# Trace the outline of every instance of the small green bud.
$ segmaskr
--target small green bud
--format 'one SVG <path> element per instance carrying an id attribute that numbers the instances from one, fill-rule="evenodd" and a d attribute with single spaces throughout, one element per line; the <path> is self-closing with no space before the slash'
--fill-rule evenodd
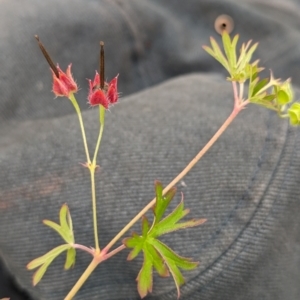
<path id="1" fill-rule="evenodd" d="M 277 100 L 279 105 L 281 106 L 286 104 L 290 102 L 291 100 L 288 95 L 284 90 L 279 90 L 277 94 Z"/>
<path id="2" fill-rule="evenodd" d="M 294 102 L 288 110 L 288 114 L 290 118 L 290 124 L 294 126 L 299 126 L 300 124 L 300 103 Z"/>
<path id="3" fill-rule="evenodd" d="M 282 106 L 283 105 L 285 105 L 289 103 L 293 100 L 293 91 L 291 86 L 290 79 L 289 79 L 284 82 L 274 86 L 274 92 L 276 93 L 278 104 Z"/>

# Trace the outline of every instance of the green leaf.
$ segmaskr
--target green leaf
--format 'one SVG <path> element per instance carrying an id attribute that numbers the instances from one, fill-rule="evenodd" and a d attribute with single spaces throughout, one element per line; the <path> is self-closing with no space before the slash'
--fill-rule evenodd
<path id="1" fill-rule="evenodd" d="M 74 267 L 76 255 L 76 250 L 73 248 L 69 248 L 67 251 L 66 257 L 66 261 L 64 267 L 65 270 L 67 270 L 71 268 L 73 265 Z"/>
<path id="2" fill-rule="evenodd" d="M 163 196 L 163 191 L 162 184 L 158 181 L 155 182 L 156 199 L 156 203 L 153 208 L 155 217 L 155 221 L 154 224 L 158 223 L 161 219 L 166 209 L 170 203 L 176 193 L 176 188 L 174 187 L 167 192 L 165 196 Z"/>
<path id="3" fill-rule="evenodd" d="M 30 270 L 34 269 L 40 266 L 40 267 L 35 273 L 33 276 L 33 285 L 36 285 L 42 278 L 47 269 L 54 259 L 58 256 L 63 252 L 70 248 L 70 245 L 66 244 L 57 247 L 53 249 L 44 255 L 33 260 L 29 263 L 27 265 L 27 269 Z"/>
<path id="4" fill-rule="evenodd" d="M 255 51 L 257 49 L 258 43 L 251 46 L 252 40 L 248 41 L 247 44 L 243 43 L 240 49 L 239 57 L 237 59 L 237 50 L 236 50 L 239 37 L 238 35 L 235 35 L 231 41 L 231 39 L 229 34 L 225 31 L 223 31 L 222 36 L 222 44 L 225 54 L 225 56 L 217 43 L 214 38 L 210 37 L 211 47 L 205 46 L 203 48 L 204 50 L 222 64 L 225 69 L 229 72 L 230 76 L 227 80 L 233 81 L 237 81 L 243 83 L 253 75 L 251 72 L 251 68 L 256 69 L 256 73 L 260 72 L 263 68 L 257 67 L 258 61 L 257 59 L 255 62 L 250 62 Z"/>
<path id="5" fill-rule="evenodd" d="M 144 251 L 144 259 L 142 267 L 139 273 L 137 278 L 138 284 L 138 291 L 141 298 L 143 298 L 149 293 L 147 292 L 152 292 L 153 280 L 152 271 L 153 263 L 151 257 L 147 251 Z"/>
<path id="6" fill-rule="evenodd" d="M 184 204 L 183 199 L 182 199 L 178 206 L 165 218 L 161 221 L 160 221 L 158 225 L 153 228 L 151 232 L 151 236 L 155 237 L 181 229 L 187 228 L 190 227 L 194 227 L 204 223 L 207 219 L 199 219 L 197 220 L 193 219 L 185 222 L 179 223 L 177 222 L 180 220 L 184 217 L 189 213 L 189 209 L 184 209 Z"/>
<path id="7" fill-rule="evenodd" d="M 153 246 L 149 244 L 148 244 L 146 245 L 145 245 L 143 253 L 144 253 L 144 261 L 141 269 L 139 273 L 137 278 L 138 284 L 138 291 L 141 298 L 145 297 L 148 293 L 148 292 L 152 292 L 153 282 L 153 268 L 154 266 L 160 276 L 164 277 L 169 276 L 168 268 L 165 264 L 163 259 L 162 258 Z"/>
<path id="8" fill-rule="evenodd" d="M 128 248 L 134 249 L 129 253 L 128 260 L 133 260 L 142 250 L 144 255 L 144 261 L 137 278 L 138 286 L 138 292 L 142 298 L 152 291 L 153 281 L 153 268 L 157 271 L 160 276 L 165 277 L 171 273 L 178 291 L 178 296 L 180 292 L 179 287 L 184 283 L 184 279 L 180 269 L 187 270 L 194 269 L 198 264 L 198 262 L 193 262 L 188 258 L 180 256 L 159 240 L 157 238 L 162 235 L 177 230 L 197 226 L 204 223 L 207 220 L 203 219 L 196 220 L 194 219 L 183 222 L 178 222 L 189 213 L 189 209 L 184 209 L 183 196 L 178 206 L 168 215 L 163 220 L 162 217 L 174 196 L 176 191 L 175 188 L 171 189 L 164 197 L 163 192 L 163 188 L 160 182 L 155 182 L 156 203 L 153 209 L 154 219 L 151 227 L 147 218 L 143 216 L 142 223 L 142 236 L 135 233 L 130 237 L 123 240 L 123 244 Z"/>
<path id="9" fill-rule="evenodd" d="M 268 78 L 265 78 L 263 79 L 256 84 L 253 88 L 253 90 L 251 96 L 252 97 L 259 93 L 260 90 L 262 89 L 268 84 L 269 80 Z"/>
<path id="10" fill-rule="evenodd" d="M 210 48 L 207 46 L 203 46 L 203 49 L 206 51 L 218 61 L 222 64 L 225 69 L 227 69 L 230 74 L 230 71 L 228 63 L 220 48 L 214 38 L 211 37 L 210 40 L 212 48 Z"/>
<path id="11" fill-rule="evenodd" d="M 210 55 L 214 58 L 216 59 L 216 56 L 213 50 L 209 47 L 205 45 L 201 47 Z"/>
<path id="12" fill-rule="evenodd" d="M 187 209 L 184 210 L 184 204 L 182 200 L 181 201 L 178 206 L 174 209 L 172 213 L 171 213 L 164 219 L 160 222 L 158 227 L 157 225 L 152 231 L 152 235 L 157 236 L 170 232 L 177 230 L 177 224 L 175 224 L 189 213 L 189 210 Z"/>
<path id="13" fill-rule="evenodd" d="M 44 275 L 47 269 L 53 260 L 54 258 L 51 260 L 49 260 L 46 262 L 34 273 L 33 278 L 33 286 L 36 286 L 42 278 Z"/>
<path id="14" fill-rule="evenodd" d="M 150 255 L 148 256 L 152 258 L 151 259 L 156 270 L 161 277 L 165 277 L 169 276 L 168 268 L 167 268 L 163 259 L 159 254 L 155 247 L 149 243 L 148 243 L 146 244 L 145 245 L 145 251 Z M 151 242 L 151 239 L 150 240 Z"/>
<path id="15" fill-rule="evenodd" d="M 70 244 L 74 244 L 75 242 L 73 231 L 73 228 L 71 216 L 67 205 L 65 203 L 61 208 L 59 213 L 60 225 L 52 221 L 48 220 L 43 220 L 43 223 L 58 232 L 65 241 Z"/>
<path id="16" fill-rule="evenodd" d="M 150 225 L 147 218 L 144 216 L 142 218 L 142 232 L 143 236 L 145 236 L 149 230 L 150 226 Z"/>
<path id="17" fill-rule="evenodd" d="M 44 263 L 50 259 L 57 257 L 61 253 L 71 247 L 67 244 L 63 244 L 65 245 L 61 245 L 53 249 L 42 256 L 35 259 L 28 263 L 27 268 L 28 270 L 34 269 Z"/>
<path id="18" fill-rule="evenodd" d="M 253 45 L 250 49 L 245 55 L 243 59 L 241 64 L 244 65 L 249 64 L 253 54 L 257 48 L 258 44 L 259 43 L 257 43 Z"/>
<path id="19" fill-rule="evenodd" d="M 227 31 L 224 31 L 222 35 L 223 49 L 224 47 L 225 54 L 226 56 L 230 67 L 232 67 L 232 61 L 231 56 L 232 58 L 231 51 L 232 51 L 231 46 L 231 40 L 229 34 L 228 35 Z"/>
<path id="20" fill-rule="evenodd" d="M 280 84 L 279 79 L 274 78 L 272 72 L 269 78 L 267 84 L 265 79 L 264 79 L 259 82 L 256 81 L 249 84 L 252 84 L 252 96 L 250 93 L 249 98 L 250 102 L 258 104 L 270 109 L 277 111 L 279 110 L 279 109 L 277 105 L 273 100 L 275 99 L 275 94 L 268 92 L 271 88 L 272 89 L 274 90 L 277 85 Z"/>
<path id="21" fill-rule="evenodd" d="M 179 299 L 180 293 L 180 287 L 185 281 L 183 276 L 179 269 L 180 268 L 186 270 L 191 270 L 197 267 L 199 263 L 197 262 L 193 262 L 188 258 L 182 257 L 177 254 L 174 252 L 168 247 L 163 243 L 158 240 L 155 240 L 154 243 L 155 243 L 155 247 L 157 250 L 165 260 L 166 263 L 174 280 L 177 289 L 178 297 Z"/>
<path id="22" fill-rule="evenodd" d="M 133 260 L 140 252 L 143 248 L 144 238 L 143 236 L 139 236 L 135 233 L 133 233 L 133 236 L 129 238 L 127 238 L 123 240 L 123 244 L 128 248 L 133 248 L 133 249 L 129 254 L 127 258 L 127 260 Z"/>
<path id="23" fill-rule="evenodd" d="M 43 220 L 43 223 L 53 229 L 67 242 L 68 242 L 69 236 L 67 232 L 63 229 L 62 228 L 61 226 L 54 222 L 49 220 Z"/>
<path id="24" fill-rule="evenodd" d="M 236 46 L 239 38 L 238 35 L 235 36 L 231 42 L 231 40 L 229 34 L 226 32 L 228 31 L 224 31 L 222 35 L 222 40 L 225 53 L 227 57 L 228 65 L 229 63 L 230 72 L 232 75 L 236 68 L 237 63 L 236 58 Z"/>
<path id="25" fill-rule="evenodd" d="M 52 262 L 55 258 L 63 252 L 67 250 L 65 263 L 64 267 L 66 270 L 71 268 L 75 264 L 76 250 L 72 247 L 75 242 L 74 238 L 72 220 L 68 207 L 65 203 L 61 208 L 59 213 L 60 225 L 52 221 L 48 220 L 44 220 L 43 223 L 56 231 L 68 244 L 61 245 L 53 249 L 44 255 L 33 260 L 27 265 L 27 269 L 31 270 L 40 267 L 33 276 L 33 284 L 36 285 L 42 278 L 48 267 Z"/>
<path id="26" fill-rule="evenodd" d="M 232 55 L 231 53 L 232 58 L 231 59 L 234 66 L 235 68 L 237 64 L 236 49 L 237 44 L 239 37 L 238 35 L 235 35 L 232 41 L 231 48 L 232 46 Z"/>
<path id="27" fill-rule="evenodd" d="M 174 261 L 179 268 L 186 270 L 191 270 L 198 266 L 200 262 L 192 262 L 190 258 L 188 258 L 180 256 L 171 249 L 166 245 L 160 241 L 156 239 L 152 240 L 153 245 L 157 250 L 164 258 L 168 258 L 170 261 Z"/>
<path id="28" fill-rule="evenodd" d="M 262 95 L 264 96 L 260 98 L 262 99 L 260 100 L 268 102 L 269 104 L 269 102 L 273 102 L 276 96 L 274 95 L 276 94 L 266 94 L 266 93 Z"/>
<path id="29" fill-rule="evenodd" d="M 65 203 L 64 206 L 63 204 L 60 210 L 59 216 L 60 218 L 60 222 L 62 229 L 64 229 L 68 231 L 69 230 L 69 226 L 67 218 L 67 216 L 69 213 L 68 207 Z"/>

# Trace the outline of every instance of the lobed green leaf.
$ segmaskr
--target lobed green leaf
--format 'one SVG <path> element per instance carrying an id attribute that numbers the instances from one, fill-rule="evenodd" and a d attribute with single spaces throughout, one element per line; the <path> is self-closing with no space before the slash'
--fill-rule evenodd
<path id="1" fill-rule="evenodd" d="M 159 236 L 166 233 L 171 232 L 175 230 L 174 226 L 176 223 L 178 221 L 188 214 L 189 210 L 188 209 L 184 210 L 184 205 L 182 200 L 177 207 L 165 218 L 156 226 L 152 229 L 151 234 L 151 236 L 155 236 L 153 237 Z"/>
<path id="2" fill-rule="evenodd" d="M 157 237 L 166 233 L 189 227 L 193 227 L 204 223 L 207 219 L 201 219 L 197 220 L 193 219 L 185 222 L 179 223 L 177 222 L 189 213 L 189 209 L 184 209 L 183 197 L 175 209 L 171 213 L 161 220 L 164 213 L 174 196 L 177 189 L 172 189 L 163 197 L 163 188 L 161 182 L 155 182 L 156 203 L 153 209 L 154 217 L 151 228 L 147 217 L 142 217 L 142 235 L 140 236 L 135 233 L 130 237 L 123 240 L 123 244 L 128 248 L 132 248 L 132 249 L 128 256 L 128 260 L 132 260 L 143 250 L 144 261 L 141 269 L 137 277 L 139 294 L 142 298 L 146 296 L 148 292 L 152 292 L 153 280 L 153 267 L 157 271 L 160 276 L 165 277 L 171 273 L 173 277 L 179 294 L 179 287 L 184 283 L 184 279 L 179 269 L 190 270 L 196 267 L 199 264 L 196 262 L 192 262 L 189 258 L 181 257 L 163 243 L 157 239 Z"/>
<path id="3" fill-rule="evenodd" d="M 158 181 L 155 182 L 155 183 L 156 203 L 153 208 L 155 219 L 154 224 L 158 223 L 161 219 L 174 196 L 175 196 L 176 192 L 176 188 L 174 187 L 167 192 L 165 196 L 163 196 L 163 189 L 162 184 Z"/>
<path id="4" fill-rule="evenodd" d="M 236 69 L 237 64 L 236 57 L 236 47 L 238 40 L 238 35 L 235 36 L 231 42 L 231 40 L 229 34 L 226 32 L 228 31 L 224 31 L 222 35 L 222 40 L 225 53 L 227 57 L 228 64 L 229 66 L 231 76 L 232 75 Z"/>
<path id="5" fill-rule="evenodd" d="M 191 270 L 195 268 L 199 265 L 199 262 L 192 262 L 190 258 L 188 258 L 180 256 L 176 253 L 170 248 L 166 245 L 157 239 L 153 239 L 152 244 L 162 257 L 164 259 L 168 258 L 170 260 L 174 261 L 179 268 L 186 270 Z"/>
<path id="6" fill-rule="evenodd" d="M 31 270 L 36 268 L 40 266 L 40 268 L 34 273 L 33 278 L 33 285 L 35 286 L 41 280 L 47 269 L 54 259 L 63 252 L 70 248 L 70 245 L 66 244 L 57 247 L 53 249 L 44 255 L 33 260 L 27 265 L 27 269 Z"/>
<path id="7" fill-rule="evenodd" d="M 43 223 L 53 229 L 68 243 L 69 243 L 69 235 L 67 231 L 63 229 L 62 228 L 61 226 L 54 222 L 50 220 L 43 220 Z"/>
<path id="8" fill-rule="evenodd" d="M 148 230 L 149 232 L 150 225 L 148 220 L 144 215 L 142 218 L 142 234 L 143 236 L 147 236 Z"/>
<path id="9" fill-rule="evenodd" d="M 197 262 L 193 262 L 188 258 L 182 257 L 177 254 L 164 244 L 158 240 L 153 240 L 155 249 L 160 253 L 160 254 L 163 258 L 169 269 L 170 273 L 171 273 L 175 283 L 177 289 L 178 297 L 179 299 L 180 293 L 180 287 L 185 281 L 183 276 L 179 269 L 180 268 L 187 270 L 191 270 L 197 267 L 199 263 Z"/>
<path id="10" fill-rule="evenodd" d="M 27 268 L 30 270 L 39 267 L 37 271 L 33 274 L 33 285 L 35 285 L 41 280 L 47 269 L 54 259 L 63 252 L 67 250 L 65 263 L 64 268 L 67 269 L 71 268 L 75 263 L 76 254 L 76 250 L 71 246 L 75 242 L 74 239 L 72 222 L 68 207 L 65 203 L 61 208 L 59 213 L 60 225 L 52 221 L 48 220 L 43 220 L 43 223 L 51 228 L 57 232 L 68 244 L 61 245 L 53 249 L 42 256 L 35 259 L 28 263 Z"/>
<path id="11" fill-rule="evenodd" d="M 227 61 L 220 48 L 214 38 L 211 37 L 210 40 L 212 48 L 211 51 L 208 51 L 208 49 L 211 49 L 206 46 L 203 47 L 203 49 L 209 53 L 211 55 L 218 61 L 222 64 L 224 68 L 230 72 L 229 66 Z"/>
<path id="12" fill-rule="evenodd" d="M 161 277 L 165 277 L 169 276 L 168 268 L 166 266 L 163 259 L 155 248 L 151 243 L 146 243 L 145 247 L 145 251 L 148 253 L 151 258 L 153 262 L 153 266 L 154 266 L 158 273 Z"/>
<path id="13" fill-rule="evenodd" d="M 252 97 L 259 93 L 261 89 L 262 90 L 268 83 L 269 79 L 267 78 L 261 79 L 263 80 L 258 81 L 258 77 L 257 79 L 257 84 L 254 85 L 252 92 L 250 96 Z"/>
<path id="14" fill-rule="evenodd" d="M 41 265 L 50 259 L 51 259 L 56 257 L 64 251 L 71 247 L 67 244 L 63 244 L 65 245 L 61 245 L 53 249 L 42 256 L 37 258 L 33 260 L 29 263 L 27 265 L 27 269 L 31 270 Z"/>
<path id="15" fill-rule="evenodd" d="M 137 278 L 138 284 L 138 291 L 141 298 L 143 298 L 149 293 L 147 292 L 152 292 L 153 282 L 152 270 L 153 264 L 151 257 L 147 251 L 144 251 L 144 259 L 142 267 L 139 273 Z"/>
<path id="16" fill-rule="evenodd" d="M 68 211 L 68 206 L 65 204 L 63 204 L 60 210 L 59 216 L 60 222 L 61 227 L 64 229 L 69 229 L 69 226 L 67 221 L 67 217 L 69 210 Z"/>
<path id="17" fill-rule="evenodd" d="M 253 45 L 250 49 L 245 55 L 241 63 L 243 65 L 249 64 L 253 54 L 257 48 L 258 44 L 259 43 L 257 43 Z"/>
<path id="18" fill-rule="evenodd" d="M 71 216 L 67 205 L 65 203 L 61 208 L 59 213 L 60 225 L 52 221 L 48 220 L 43 220 L 43 223 L 56 231 L 66 242 L 70 244 L 74 244 L 75 242 L 73 231 L 73 228 Z"/>
<path id="19" fill-rule="evenodd" d="M 33 286 L 36 286 L 42 278 L 47 270 L 49 266 L 54 259 L 54 258 L 47 260 L 34 274 L 33 277 Z"/>
<path id="20" fill-rule="evenodd" d="M 123 244 L 128 248 L 133 248 L 133 249 L 129 254 L 127 258 L 127 260 L 133 260 L 140 252 L 143 248 L 144 243 L 145 239 L 143 236 L 139 236 L 135 233 L 133 233 L 133 236 L 128 238 L 126 238 L 123 240 Z"/>

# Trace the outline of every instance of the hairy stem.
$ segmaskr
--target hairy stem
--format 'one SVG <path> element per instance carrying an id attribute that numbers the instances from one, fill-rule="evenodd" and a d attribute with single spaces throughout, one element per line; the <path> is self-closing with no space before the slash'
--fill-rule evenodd
<path id="1" fill-rule="evenodd" d="M 77 293 L 81 287 L 97 266 L 99 264 L 103 261 L 109 258 L 119 252 L 125 248 L 123 245 L 114 250 L 109 253 L 102 251 L 100 251 L 98 235 L 97 214 L 96 202 L 95 179 L 95 171 L 97 167 L 96 163 L 97 157 L 99 150 L 104 128 L 105 114 L 105 108 L 100 105 L 99 108 L 99 118 L 100 128 L 92 163 L 89 159 L 88 162 L 88 167 L 90 171 L 91 179 L 92 206 L 93 216 L 94 237 L 95 241 L 95 251 L 92 250 L 84 246 L 78 245 L 76 243 L 76 248 L 84 250 L 92 254 L 94 257 L 92 261 L 85 271 L 73 287 L 65 299 L 66 300 L 72 299 Z"/>
<path id="2" fill-rule="evenodd" d="M 100 128 L 96 146 L 94 154 L 92 163 L 89 164 L 88 167 L 90 171 L 91 179 L 92 202 L 93 217 L 94 235 L 95 243 L 95 247 L 96 253 L 98 252 L 100 253 L 99 241 L 98 236 L 97 213 L 96 197 L 95 184 L 95 171 L 97 167 L 96 162 L 99 149 L 103 133 L 104 128 L 105 112 L 105 108 L 101 105 L 99 105 L 99 120 Z"/>
<path id="3" fill-rule="evenodd" d="M 104 127 L 105 109 L 102 105 L 99 105 L 99 114 L 100 126 L 100 130 L 96 146 L 93 159 L 93 164 L 96 164 L 96 161 L 100 145 L 103 133 Z"/>
<path id="4" fill-rule="evenodd" d="M 126 248 L 126 246 L 125 245 L 121 245 L 115 249 L 104 255 L 102 261 L 106 260 L 118 253 Z M 103 250 L 102 253 L 104 252 Z"/>
<path id="5" fill-rule="evenodd" d="M 75 109 L 78 116 L 80 126 L 82 134 L 83 141 L 86 154 L 87 162 L 89 165 L 90 163 L 90 159 L 87 142 L 86 138 L 85 131 L 82 118 L 81 112 L 76 99 L 73 93 L 71 93 L 69 98 L 71 101 Z"/>
<path id="6" fill-rule="evenodd" d="M 244 83 L 239 83 L 239 97 L 240 101 L 243 101 L 244 89 Z"/>
<path id="7" fill-rule="evenodd" d="M 91 248 L 89 248 L 83 245 L 79 244 L 73 244 L 72 246 L 73 248 L 82 250 L 86 252 L 87 252 L 93 256 L 94 256 L 94 250 Z"/>
<path id="8" fill-rule="evenodd" d="M 87 268 L 76 283 L 65 298 L 63 299 L 66 300 L 70 300 L 74 297 L 85 282 L 97 266 L 99 263 L 99 261 L 94 256 L 94 258 L 91 262 Z"/>
<path id="9" fill-rule="evenodd" d="M 98 238 L 98 234 L 97 215 L 96 201 L 95 182 L 95 166 L 94 168 L 92 164 L 89 168 L 90 169 L 91 181 L 92 200 L 93 221 L 94 233 L 95 244 L 95 248 L 96 252 L 100 252 L 99 242 Z"/>
<path id="10" fill-rule="evenodd" d="M 65 298 L 65 300 L 70 300 L 74 297 L 85 282 L 98 265 L 105 260 L 109 259 L 109 258 L 118 253 L 126 248 L 124 245 L 122 245 L 108 253 L 107 254 L 103 251 L 99 253 L 93 253 L 94 257 L 93 259 L 87 268 L 73 287 Z"/>
<path id="11" fill-rule="evenodd" d="M 234 108 L 238 107 L 240 102 L 240 100 L 237 89 L 237 82 L 233 81 L 232 82 L 233 91 L 234 99 Z"/>

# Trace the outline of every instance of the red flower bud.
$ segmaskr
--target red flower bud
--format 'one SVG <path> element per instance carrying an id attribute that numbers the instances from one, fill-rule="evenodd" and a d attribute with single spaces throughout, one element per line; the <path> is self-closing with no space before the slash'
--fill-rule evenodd
<path id="1" fill-rule="evenodd" d="M 70 93 L 75 93 L 78 91 L 78 87 L 72 76 L 71 71 L 71 64 L 70 64 L 67 69 L 65 74 L 60 68 L 57 64 L 58 76 L 56 75 L 52 69 L 51 70 L 51 71 L 53 75 L 53 91 L 56 96 L 64 96 L 69 98 Z"/>
<path id="2" fill-rule="evenodd" d="M 117 82 L 118 76 L 112 79 L 109 83 L 105 82 L 104 84 L 104 88 L 102 90 L 100 87 L 100 76 L 98 72 L 96 70 L 96 74 L 94 80 L 89 80 L 89 89 L 88 100 L 91 106 L 101 105 L 106 109 L 108 109 L 110 105 L 111 105 L 117 102 L 118 98 L 117 86 Z"/>

